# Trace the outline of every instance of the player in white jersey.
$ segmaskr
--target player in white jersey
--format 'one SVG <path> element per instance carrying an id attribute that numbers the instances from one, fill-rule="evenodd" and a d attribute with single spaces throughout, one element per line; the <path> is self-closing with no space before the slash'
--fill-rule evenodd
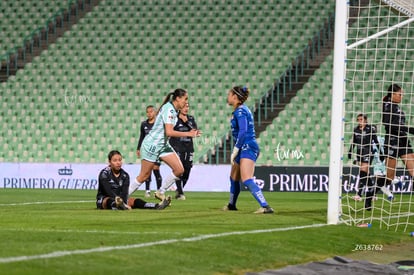
<path id="1" fill-rule="evenodd" d="M 183 174 L 184 169 L 179 157 L 170 145 L 168 141 L 169 137 L 197 137 L 201 135 L 201 131 L 194 129 L 188 132 L 183 132 L 175 131 L 174 127 L 177 121 L 177 111 L 183 108 L 188 102 L 188 92 L 182 89 L 177 89 L 167 95 L 158 113 L 152 129 L 145 137 L 141 146 L 141 170 L 135 181 L 130 184 L 129 191 L 129 195 L 136 191 L 143 182 L 150 176 L 155 164 L 161 160 L 167 164 L 172 170 L 172 174 L 166 177 L 160 189 L 155 193 L 155 197 L 162 201 L 165 199 L 165 191 Z"/>

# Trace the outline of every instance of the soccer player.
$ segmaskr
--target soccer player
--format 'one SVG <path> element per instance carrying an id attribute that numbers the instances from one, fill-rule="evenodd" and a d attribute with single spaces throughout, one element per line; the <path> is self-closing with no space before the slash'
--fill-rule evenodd
<path id="1" fill-rule="evenodd" d="M 136 153 L 138 158 L 140 158 L 140 149 L 144 138 L 149 132 L 152 128 L 154 124 L 156 115 L 156 111 L 153 105 L 147 105 L 146 110 L 147 120 L 143 121 L 141 124 L 140 131 L 140 135 L 137 147 L 137 149 Z M 161 187 L 162 179 L 162 177 L 160 173 L 160 164 L 158 161 L 154 166 L 153 171 L 152 171 L 155 177 L 156 181 L 157 190 Z M 146 187 L 145 197 L 149 198 L 151 195 L 150 187 L 151 179 L 151 175 L 145 182 L 145 189 Z"/>
<path id="2" fill-rule="evenodd" d="M 170 138 L 170 143 L 180 158 L 184 168 L 184 173 L 176 182 L 177 189 L 175 198 L 179 200 L 186 200 L 183 190 L 188 180 L 193 164 L 194 148 L 193 141 L 193 137 L 182 137 L 180 138 Z M 193 129 L 197 129 L 197 125 L 195 120 L 193 116 L 188 115 L 189 109 L 189 104 L 187 103 L 184 108 L 179 111 L 178 115 L 178 119 L 176 124 L 173 129 L 180 132 L 187 132 Z"/>
<path id="3" fill-rule="evenodd" d="M 141 150 L 141 169 L 139 174 L 129 187 L 129 195 L 136 191 L 142 183 L 149 177 L 156 163 L 161 160 L 167 164 L 172 169 L 172 173 L 164 179 L 164 181 L 160 189 L 155 192 L 155 197 L 162 201 L 165 199 L 165 191 L 184 173 L 184 169 L 180 159 L 167 140 L 171 137 L 197 137 L 201 135 L 201 131 L 193 129 L 188 132 L 181 132 L 173 130 L 177 120 L 177 111 L 182 109 L 188 102 L 188 92 L 182 89 L 177 89 L 167 95 L 162 104 L 159 110 L 153 127 L 150 132 L 146 135 L 142 143 Z"/>
<path id="4" fill-rule="evenodd" d="M 369 167 L 372 162 L 375 153 L 373 145 L 374 143 L 376 146 L 376 148 L 381 148 L 377 137 L 376 130 L 376 126 L 368 124 L 368 120 L 366 114 L 358 114 L 357 117 L 358 126 L 355 127 L 353 131 L 353 139 L 348 152 L 348 159 L 351 159 L 354 148 L 356 148 L 356 161 L 359 166 L 359 182 L 357 194 L 352 198 L 357 201 L 362 201 L 362 192 L 367 185 L 370 189 L 373 185 L 369 174 Z"/>
<path id="5" fill-rule="evenodd" d="M 394 180 L 396 173 L 397 159 L 400 158 L 404 164 L 410 175 L 412 178 L 414 175 L 414 153 L 409 139 L 408 138 L 408 134 L 414 135 L 414 128 L 406 126 L 406 117 L 404 112 L 399 105 L 401 103 L 403 95 L 403 89 L 397 84 L 391 84 L 388 89 L 388 94 L 383 98 L 382 121 L 386 132 L 384 144 L 384 151 L 386 158 L 386 177 L 378 178 L 377 183 L 383 193 L 387 195 L 389 200 L 393 200 L 393 195 L 387 188 Z M 373 196 L 375 193 L 375 189 L 370 192 Z"/>
<path id="6" fill-rule="evenodd" d="M 246 186 L 247 186 L 253 196 L 261 206 L 255 213 L 262 214 L 274 213 L 274 211 L 268 204 L 261 190 L 254 181 L 254 175 L 255 163 L 260 151 L 255 136 L 254 122 L 253 115 L 247 106 L 243 104 L 248 98 L 249 94 L 249 90 L 247 87 L 235 86 L 228 91 L 227 102 L 234 109 L 231 121 L 231 129 L 235 144 L 231 156 L 230 191 L 230 197 L 229 202 L 222 210 L 237 210 L 236 204 L 240 190 L 240 181 Z"/>
<path id="7" fill-rule="evenodd" d="M 128 210 L 136 208 L 161 210 L 166 208 L 171 203 L 171 197 L 168 197 L 160 203 L 150 203 L 138 198 L 128 198 L 128 191 L 130 183 L 129 173 L 122 169 L 122 156 L 120 152 L 116 150 L 112 150 L 108 155 L 108 159 L 109 165 L 100 172 L 98 180 L 99 182 L 98 190 L 96 198 L 96 204 L 98 209 Z"/>

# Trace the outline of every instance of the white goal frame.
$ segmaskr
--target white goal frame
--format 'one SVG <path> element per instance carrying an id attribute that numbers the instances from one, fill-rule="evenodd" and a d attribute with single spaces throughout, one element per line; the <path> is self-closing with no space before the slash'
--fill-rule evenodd
<path id="1" fill-rule="evenodd" d="M 341 215 L 342 207 L 341 203 L 342 191 L 342 178 L 344 162 L 343 157 L 344 144 L 345 104 L 346 80 L 346 70 L 347 50 L 357 47 L 372 40 L 382 36 L 398 28 L 414 22 L 414 8 L 411 2 L 408 6 L 406 1 L 413 1 L 414 0 L 383 0 L 379 1 L 410 17 L 406 20 L 372 35 L 348 45 L 347 42 L 347 37 L 349 13 L 349 5 L 348 1 L 340 0 L 336 0 L 335 27 L 335 32 L 334 55 L 332 91 L 331 118 L 330 153 L 329 172 L 329 188 L 328 197 L 327 224 L 337 224 L 341 222 Z"/>

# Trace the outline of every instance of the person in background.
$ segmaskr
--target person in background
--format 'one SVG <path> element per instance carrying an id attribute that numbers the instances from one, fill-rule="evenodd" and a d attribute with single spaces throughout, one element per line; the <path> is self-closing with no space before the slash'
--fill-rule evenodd
<path id="1" fill-rule="evenodd" d="M 356 161 L 359 166 L 359 182 L 357 194 L 352 198 L 356 201 L 361 201 L 363 192 L 366 187 L 371 188 L 373 184 L 369 175 L 369 168 L 372 161 L 377 150 L 381 147 L 377 137 L 376 126 L 368 124 L 368 120 L 366 115 L 361 113 L 357 115 L 357 121 L 358 125 L 354 128 L 353 133 L 353 138 L 348 153 L 348 159 L 352 159 L 352 155 L 355 148 L 356 148 Z M 373 145 L 377 145 L 374 147 Z"/>
<path id="2" fill-rule="evenodd" d="M 145 137 L 142 143 L 141 150 L 141 169 L 139 174 L 129 187 L 129 193 L 130 195 L 137 190 L 142 183 L 150 176 L 154 166 L 161 160 L 165 163 L 172 169 L 172 173 L 166 177 L 160 189 L 155 192 L 155 197 L 162 201 L 165 199 L 165 192 L 184 173 L 184 169 L 179 157 L 171 146 L 167 140 L 171 137 L 197 137 L 201 135 L 201 131 L 194 129 L 188 132 L 179 132 L 174 130 L 177 120 L 177 111 L 183 108 L 188 102 L 188 92 L 182 89 L 177 89 L 168 94 L 164 100 L 158 113 L 152 129 Z"/>
<path id="3" fill-rule="evenodd" d="M 399 105 L 402 101 L 404 90 L 397 84 L 393 84 L 388 87 L 388 93 L 383 99 L 382 118 L 382 122 L 385 128 L 384 154 L 385 154 L 386 177 L 379 177 L 377 180 L 377 188 L 370 190 L 370 197 L 374 196 L 378 188 L 387 196 L 388 200 L 393 200 L 393 194 L 388 188 L 389 184 L 394 183 L 396 172 L 397 161 L 399 157 L 403 162 L 410 176 L 414 177 L 414 153 L 409 139 L 408 134 L 414 135 L 414 128 L 406 126 L 406 117 L 404 112 Z M 366 206 L 367 209 L 371 209 L 371 200 Z"/>
<path id="4" fill-rule="evenodd" d="M 183 190 L 189 178 L 191 170 L 193 166 L 194 146 L 192 137 L 181 137 L 179 138 L 170 138 L 170 143 L 173 148 L 179 156 L 184 168 L 184 173 L 176 182 L 177 189 L 175 198 L 179 200 L 186 200 Z M 192 129 L 198 129 L 194 116 L 188 115 L 189 109 L 189 105 L 188 103 L 178 112 L 178 119 L 176 124 L 173 129 L 180 132 L 188 132 Z"/>
<path id="5" fill-rule="evenodd" d="M 153 126 L 155 121 L 156 114 L 156 110 L 153 105 L 147 105 L 146 110 L 147 120 L 146 120 L 141 123 L 140 131 L 140 135 L 137 147 L 137 148 L 136 154 L 139 159 L 141 157 L 140 150 L 144 137 L 149 133 Z M 158 190 L 161 186 L 162 181 L 162 177 L 160 173 L 160 162 L 155 163 L 152 173 L 153 172 L 156 182 L 156 190 Z M 151 175 L 145 182 L 145 190 L 146 188 L 145 197 L 148 197 L 147 198 L 151 197 L 150 185 L 151 183 Z"/>
<path id="6" fill-rule="evenodd" d="M 98 209 L 127 210 L 138 208 L 143 209 L 150 209 L 161 210 L 170 205 L 171 197 L 168 197 L 160 203 L 150 203 L 138 198 L 128 198 L 128 191 L 130 183 L 130 179 L 129 175 L 122 167 L 122 156 L 120 152 L 116 150 L 111 150 L 108 155 L 108 159 L 109 165 L 99 172 L 98 182 L 99 184 L 96 199 L 96 205 Z"/>
<path id="7" fill-rule="evenodd" d="M 248 107 L 244 103 L 248 98 L 250 92 L 247 87 L 235 86 L 228 91 L 227 102 L 233 109 L 231 124 L 232 135 L 235 141 L 234 147 L 230 159 L 231 163 L 230 182 L 230 197 L 229 202 L 222 210 L 237 211 L 236 204 L 240 190 L 240 181 L 248 188 L 253 196 L 260 205 L 260 208 L 254 213 L 261 214 L 269 214 L 274 212 L 267 202 L 261 190 L 254 181 L 254 177 L 255 163 L 259 155 L 260 150 L 255 135 L 254 122 L 253 115 Z"/>

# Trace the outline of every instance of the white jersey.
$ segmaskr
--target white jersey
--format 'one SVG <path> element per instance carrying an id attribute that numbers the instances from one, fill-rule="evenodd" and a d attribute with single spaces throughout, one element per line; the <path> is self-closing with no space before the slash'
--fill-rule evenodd
<path id="1" fill-rule="evenodd" d="M 167 103 L 163 105 L 159 111 L 153 126 L 149 133 L 145 137 L 143 142 L 154 145 L 163 145 L 167 143 L 168 139 L 166 135 L 165 130 L 164 124 L 172 124 L 173 127 L 177 122 L 178 117 L 177 112 L 174 106 L 171 102 L 167 102 Z"/>

